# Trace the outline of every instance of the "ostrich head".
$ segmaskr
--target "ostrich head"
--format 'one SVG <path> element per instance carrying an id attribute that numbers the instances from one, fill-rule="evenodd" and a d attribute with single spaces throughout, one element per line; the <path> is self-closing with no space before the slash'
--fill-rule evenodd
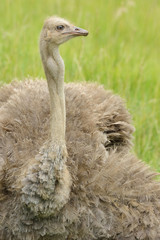
<path id="1" fill-rule="evenodd" d="M 52 44 L 57 45 L 59 45 L 74 37 L 79 36 L 86 36 L 88 35 L 88 31 L 85 30 L 75 26 L 66 20 L 58 17 L 50 17 L 45 21 L 42 32 L 44 39 Z"/>
<path id="2" fill-rule="evenodd" d="M 64 19 L 57 17 L 52 16 L 48 18 L 45 22 L 41 32 L 40 39 L 40 52 L 43 65 L 47 81 L 50 94 L 51 116 L 51 128 L 52 142 L 62 141 L 57 139 L 63 139 L 63 142 L 65 142 L 65 115 L 64 82 L 64 78 L 65 68 L 63 60 L 59 53 L 59 45 L 60 45 L 68 40 L 77 36 L 88 36 L 88 31 L 75 26 Z M 55 95 L 57 96 L 55 99 Z"/>

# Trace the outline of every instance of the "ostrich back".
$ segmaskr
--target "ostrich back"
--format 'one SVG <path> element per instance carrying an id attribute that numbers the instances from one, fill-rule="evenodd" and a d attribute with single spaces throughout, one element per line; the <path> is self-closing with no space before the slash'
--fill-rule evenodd
<path id="1" fill-rule="evenodd" d="M 66 142 L 68 154 L 67 164 L 72 180 L 72 186 L 69 201 L 56 216 L 45 218 L 40 218 L 30 219 L 27 213 L 22 215 L 21 210 L 21 202 L 22 176 L 25 176 L 30 165 L 31 165 L 43 144 L 50 138 L 50 112 L 48 88 L 46 82 L 42 80 L 27 80 L 24 82 L 15 82 L 0 89 L 0 240 L 5 240 L 14 239 L 18 240 L 57 239 L 104 239 L 160 239 L 160 232 L 159 228 L 160 220 L 160 185 L 152 179 L 156 174 L 140 161 L 128 152 L 131 145 L 131 135 L 134 129 L 130 123 L 130 116 L 125 108 L 122 100 L 117 96 L 93 84 L 66 84 L 65 88 L 66 104 Z"/>

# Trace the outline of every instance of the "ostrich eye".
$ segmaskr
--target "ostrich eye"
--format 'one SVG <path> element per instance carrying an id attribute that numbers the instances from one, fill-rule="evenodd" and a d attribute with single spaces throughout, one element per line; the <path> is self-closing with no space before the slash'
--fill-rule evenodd
<path id="1" fill-rule="evenodd" d="M 58 31 L 59 30 L 63 30 L 64 28 L 64 26 L 62 25 L 60 25 L 56 27 Z"/>

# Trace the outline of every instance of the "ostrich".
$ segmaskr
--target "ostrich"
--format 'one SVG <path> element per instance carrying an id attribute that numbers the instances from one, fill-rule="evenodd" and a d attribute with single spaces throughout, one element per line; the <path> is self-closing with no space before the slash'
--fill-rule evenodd
<path id="1" fill-rule="evenodd" d="M 47 81 L 28 79 L 22 83 L 13 83 L 7 86 L 3 86 L 0 91 L 2 94 L 0 98 L 0 240 L 33 240 L 74 239 L 81 240 L 104 239 L 160 239 L 160 184 L 154 180 L 156 173 L 130 153 L 131 141 L 131 136 L 134 129 L 131 124 L 131 120 L 122 100 L 100 86 L 93 84 L 64 84 L 64 64 L 59 52 L 59 45 L 76 36 L 86 36 L 88 32 L 75 26 L 63 19 L 56 17 L 50 17 L 45 22 L 40 37 L 40 53 Z"/>

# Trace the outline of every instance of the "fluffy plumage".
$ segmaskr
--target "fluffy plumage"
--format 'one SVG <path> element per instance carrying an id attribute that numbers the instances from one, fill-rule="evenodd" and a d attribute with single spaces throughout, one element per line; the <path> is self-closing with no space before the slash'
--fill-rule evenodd
<path id="1" fill-rule="evenodd" d="M 0 232 L 3 240 L 8 239 L 114 239 L 158 239 L 160 236 L 159 228 L 160 212 L 160 186 L 152 179 L 156 174 L 151 171 L 148 167 L 128 152 L 128 149 L 133 128 L 130 124 L 130 116 L 126 110 L 122 100 L 118 97 L 93 84 L 69 84 L 65 85 L 67 122 L 66 129 L 66 141 L 68 153 L 67 164 L 72 180 L 72 185 L 69 200 L 65 206 L 55 216 L 47 218 L 32 218 L 28 213 L 24 213 L 21 208 L 21 184 L 19 181 L 19 176 L 26 171 L 30 164 L 32 164 L 32 159 L 38 153 L 40 148 L 47 139 L 49 134 L 49 121 L 50 117 L 49 98 L 46 82 L 37 80 L 33 81 L 28 80 L 22 83 L 14 83 L 9 86 L 3 87 L 3 92 L 10 92 L 7 99 L 0 99 L 3 104 L 0 110 L 0 124 L 1 182 L 1 186 L 0 219 L 1 223 Z M 9 89 L 12 89 L 12 95 Z M 27 159 L 30 155 L 30 161 Z"/>

